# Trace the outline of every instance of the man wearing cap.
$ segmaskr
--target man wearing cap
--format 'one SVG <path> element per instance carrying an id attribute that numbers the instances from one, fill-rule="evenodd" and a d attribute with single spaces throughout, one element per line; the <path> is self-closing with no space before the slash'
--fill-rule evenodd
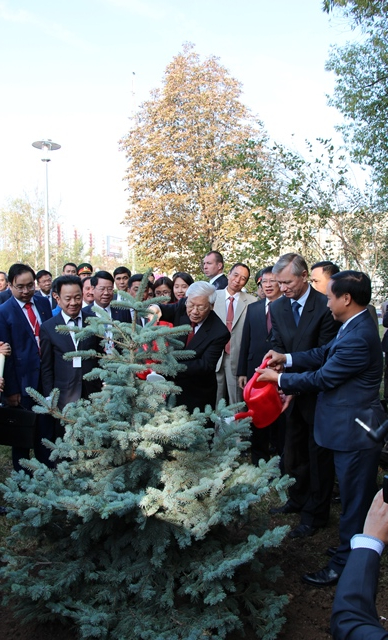
<path id="1" fill-rule="evenodd" d="M 78 266 L 77 270 L 77 274 L 81 279 L 81 280 L 86 277 L 94 275 L 93 274 L 93 268 L 91 264 L 89 263 L 82 263 Z"/>

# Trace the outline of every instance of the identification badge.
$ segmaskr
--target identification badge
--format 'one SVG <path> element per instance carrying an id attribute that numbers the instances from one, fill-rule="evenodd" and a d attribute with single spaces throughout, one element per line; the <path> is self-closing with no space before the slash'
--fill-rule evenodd
<path id="1" fill-rule="evenodd" d="M 73 357 L 73 368 L 81 368 L 82 364 L 82 358 L 80 357 Z"/>

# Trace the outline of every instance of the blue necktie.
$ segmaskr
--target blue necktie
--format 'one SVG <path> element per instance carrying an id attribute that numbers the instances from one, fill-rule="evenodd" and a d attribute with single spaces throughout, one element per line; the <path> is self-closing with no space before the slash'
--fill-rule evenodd
<path id="1" fill-rule="evenodd" d="M 292 305 L 292 310 L 296 326 L 298 326 L 300 319 L 299 308 L 302 306 L 297 301 L 293 301 L 291 307 Z"/>

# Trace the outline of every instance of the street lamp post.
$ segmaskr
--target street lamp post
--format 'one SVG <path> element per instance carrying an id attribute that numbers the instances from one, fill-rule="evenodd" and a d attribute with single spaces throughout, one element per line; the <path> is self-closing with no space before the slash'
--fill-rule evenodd
<path id="1" fill-rule="evenodd" d="M 46 140 L 43 140 L 32 143 L 32 147 L 42 150 L 42 156 L 41 160 L 46 163 L 45 171 L 46 173 L 46 186 L 45 209 L 44 239 L 45 257 L 45 269 L 49 272 L 49 218 L 48 195 L 48 163 L 51 159 L 50 156 L 50 152 L 60 149 L 61 145 L 55 143 L 50 139 Z"/>

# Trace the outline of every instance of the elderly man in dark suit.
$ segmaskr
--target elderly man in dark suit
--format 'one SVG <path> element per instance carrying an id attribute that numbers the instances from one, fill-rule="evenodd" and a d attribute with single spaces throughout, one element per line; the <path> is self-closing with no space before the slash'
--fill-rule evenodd
<path id="1" fill-rule="evenodd" d="M 40 369 L 40 332 L 42 323 L 52 317 L 51 309 L 48 300 L 40 296 L 35 296 L 35 272 L 27 265 L 18 263 L 11 266 L 8 275 L 12 296 L 0 306 L 0 340 L 10 344 L 12 351 L 11 356 L 6 359 L 4 372 L 5 384 L 4 394 L 9 405 L 14 406 L 20 404 L 30 410 L 34 402 L 25 389 L 31 387 L 41 392 Z M 50 437 L 51 433 L 47 432 L 49 422 L 44 415 L 37 418 L 37 440 L 35 448 L 35 455 L 42 462 L 48 462 L 48 451 L 41 443 L 42 437 Z M 12 447 L 12 455 L 14 468 L 19 471 L 22 467 L 18 461 L 22 458 L 29 458 L 29 450 L 21 447 Z"/>
<path id="2" fill-rule="evenodd" d="M 57 331 L 57 327 L 62 326 L 75 327 L 84 327 L 87 316 L 82 310 L 82 286 L 81 279 L 77 276 L 68 275 L 57 278 L 57 291 L 61 312 L 43 325 L 41 331 L 41 370 L 43 395 L 48 396 L 54 388 L 58 388 L 60 392 L 58 406 L 61 411 L 67 403 L 76 401 L 81 398 L 88 398 L 89 394 L 101 389 L 101 380 L 85 381 L 83 376 L 99 364 L 96 358 L 86 359 L 75 357 L 70 361 L 62 359 L 65 353 L 81 350 L 99 349 L 98 338 L 93 336 L 78 341 L 76 333 L 65 334 Z M 63 428 L 59 427 L 57 435 L 63 435 Z"/>
<path id="3" fill-rule="evenodd" d="M 172 323 L 176 326 L 192 324 L 192 333 L 184 337 L 185 349 L 195 352 L 194 358 L 184 362 L 186 370 L 177 374 L 174 381 L 182 389 L 182 393 L 177 396 L 177 404 L 186 406 L 191 413 L 198 406 L 202 411 L 208 403 L 214 408 L 216 403 L 217 383 L 215 370 L 217 362 L 226 344 L 230 338 L 230 334 L 228 330 L 212 309 L 215 297 L 215 286 L 203 281 L 191 284 L 187 290 L 187 297 L 174 304 L 159 305 L 162 319 Z M 151 310 L 159 311 L 158 306 L 152 305 Z"/>
<path id="4" fill-rule="evenodd" d="M 371 281 L 363 272 L 345 271 L 333 275 L 328 286 L 328 305 L 335 319 L 343 323 L 336 337 L 328 344 L 315 349 L 284 355 L 271 351 L 266 355 L 271 357 L 270 366 L 291 364 L 299 373 L 279 373 L 269 370 L 264 371 L 260 379 L 276 381 L 285 394 L 313 392 L 319 393 L 316 406 L 314 429 L 315 440 L 319 446 L 333 452 L 335 468 L 340 488 L 342 511 L 340 518 L 340 544 L 326 568 L 303 576 L 303 581 L 315 586 L 323 586 L 335 584 L 343 570 L 350 551 L 350 538 L 361 530 L 369 507 L 376 490 L 376 480 L 381 444 L 375 442 L 354 422 L 357 417 L 374 429 L 386 418 L 378 398 L 382 374 L 382 356 L 379 335 L 373 320 L 367 309 L 371 296 Z"/>
<path id="5" fill-rule="evenodd" d="M 289 500 L 284 506 L 272 509 L 271 513 L 285 513 L 300 512 L 301 516 L 300 524 L 288 534 L 292 538 L 302 538 L 313 535 L 318 528 L 326 525 L 329 517 L 331 496 L 334 479 L 334 469 L 332 453 L 318 446 L 313 435 L 315 408 L 317 393 L 310 391 L 294 397 L 286 413 L 286 427 L 284 453 L 284 468 L 287 473 L 297 481 L 289 489 Z M 273 269 L 283 296 L 271 304 L 272 332 L 272 349 L 282 353 L 299 352 L 326 344 L 335 336 L 339 326 L 335 322 L 327 306 L 327 297 L 311 287 L 308 281 L 308 269 L 304 258 L 298 254 L 290 253 L 280 257 Z"/>

